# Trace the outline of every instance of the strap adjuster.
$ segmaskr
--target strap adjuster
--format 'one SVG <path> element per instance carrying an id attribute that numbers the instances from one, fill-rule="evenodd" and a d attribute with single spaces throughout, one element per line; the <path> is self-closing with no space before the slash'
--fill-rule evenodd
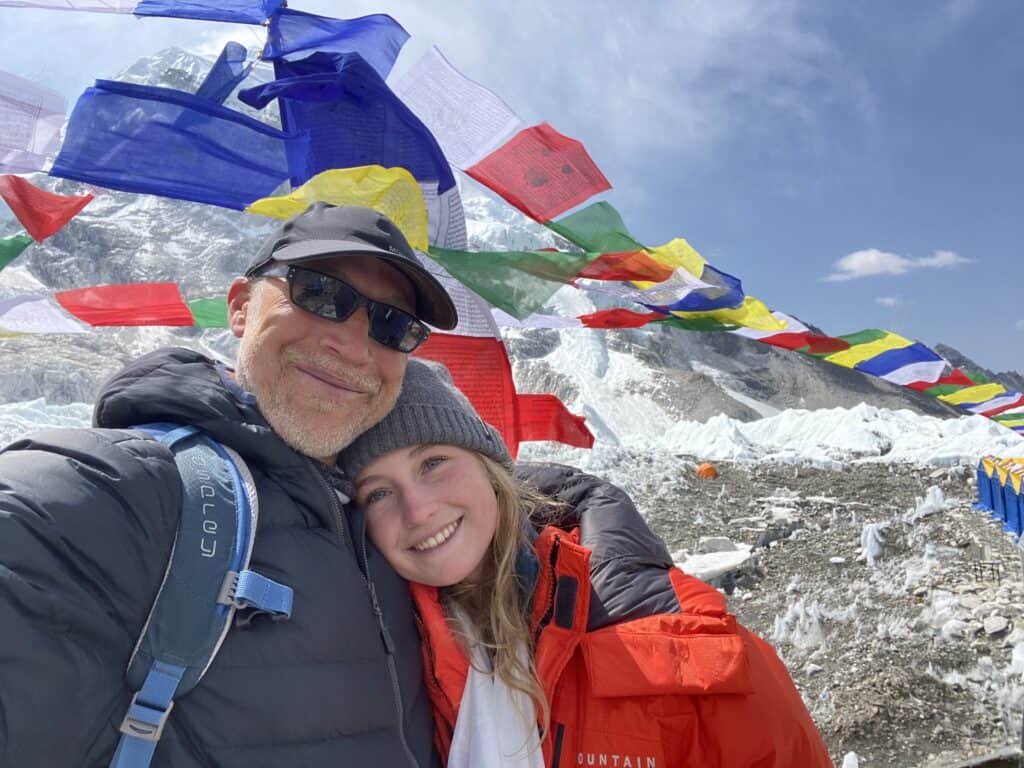
<path id="1" fill-rule="evenodd" d="M 161 737 L 169 715 L 175 706 L 172 700 L 168 705 L 165 711 L 138 701 L 139 691 L 133 696 L 127 713 L 118 730 L 123 734 L 149 742 L 157 742 Z"/>

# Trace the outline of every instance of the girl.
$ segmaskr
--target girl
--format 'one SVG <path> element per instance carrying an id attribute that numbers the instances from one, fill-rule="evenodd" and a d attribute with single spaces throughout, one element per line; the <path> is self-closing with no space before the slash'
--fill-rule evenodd
<path id="1" fill-rule="evenodd" d="M 482 421 L 440 367 L 410 359 L 401 396 L 392 413 L 345 450 L 339 462 L 356 484 L 356 498 L 366 517 L 366 530 L 382 556 L 410 583 L 422 634 L 425 684 L 435 712 L 435 741 L 449 768 L 609 766 L 627 768 L 832 766 L 828 753 L 783 664 L 768 645 L 736 623 L 719 592 L 673 567 L 664 545 L 648 529 L 627 497 L 619 489 L 565 467 L 535 469 L 533 481 L 554 489 L 554 499 L 544 497 L 512 477 L 510 455 L 497 432 Z"/>

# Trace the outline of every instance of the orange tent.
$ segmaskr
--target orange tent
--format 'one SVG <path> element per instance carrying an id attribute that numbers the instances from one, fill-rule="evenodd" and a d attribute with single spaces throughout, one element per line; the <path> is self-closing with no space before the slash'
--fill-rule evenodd
<path id="1" fill-rule="evenodd" d="M 706 462 L 699 465 L 696 470 L 697 476 L 704 479 L 715 479 L 718 475 L 718 470 L 714 465 L 708 462 Z"/>

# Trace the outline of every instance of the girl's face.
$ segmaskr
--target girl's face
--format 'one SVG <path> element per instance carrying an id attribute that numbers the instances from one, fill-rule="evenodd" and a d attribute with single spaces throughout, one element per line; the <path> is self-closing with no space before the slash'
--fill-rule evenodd
<path id="1" fill-rule="evenodd" d="M 415 445 L 402 448 L 380 457 L 365 467 L 356 479 L 357 501 L 367 512 L 368 534 L 378 549 L 399 575 L 409 581 L 440 587 L 479 578 L 484 557 L 495 534 L 498 516 L 497 498 L 481 462 L 474 452 L 450 445 Z"/>

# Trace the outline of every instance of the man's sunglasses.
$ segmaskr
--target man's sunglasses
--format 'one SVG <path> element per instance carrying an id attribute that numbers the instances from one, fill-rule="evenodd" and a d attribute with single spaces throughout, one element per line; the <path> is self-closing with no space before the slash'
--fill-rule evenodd
<path id="1" fill-rule="evenodd" d="M 394 306 L 370 299 L 343 280 L 337 277 L 297 266 L 288 266 L 285 273 L 283 264 L 278 264 L 258 273 L 255 277 L 285 277 L 288 283 L 290 299 L 297 307 L 321 318 L 336 322 L 346 321 L 361 305 L 366 307 L 369 321 L 368 336 L 388 348 L 404 353 L 411 353 L 430 336 L 430 328 L 411 314 Z"/>

